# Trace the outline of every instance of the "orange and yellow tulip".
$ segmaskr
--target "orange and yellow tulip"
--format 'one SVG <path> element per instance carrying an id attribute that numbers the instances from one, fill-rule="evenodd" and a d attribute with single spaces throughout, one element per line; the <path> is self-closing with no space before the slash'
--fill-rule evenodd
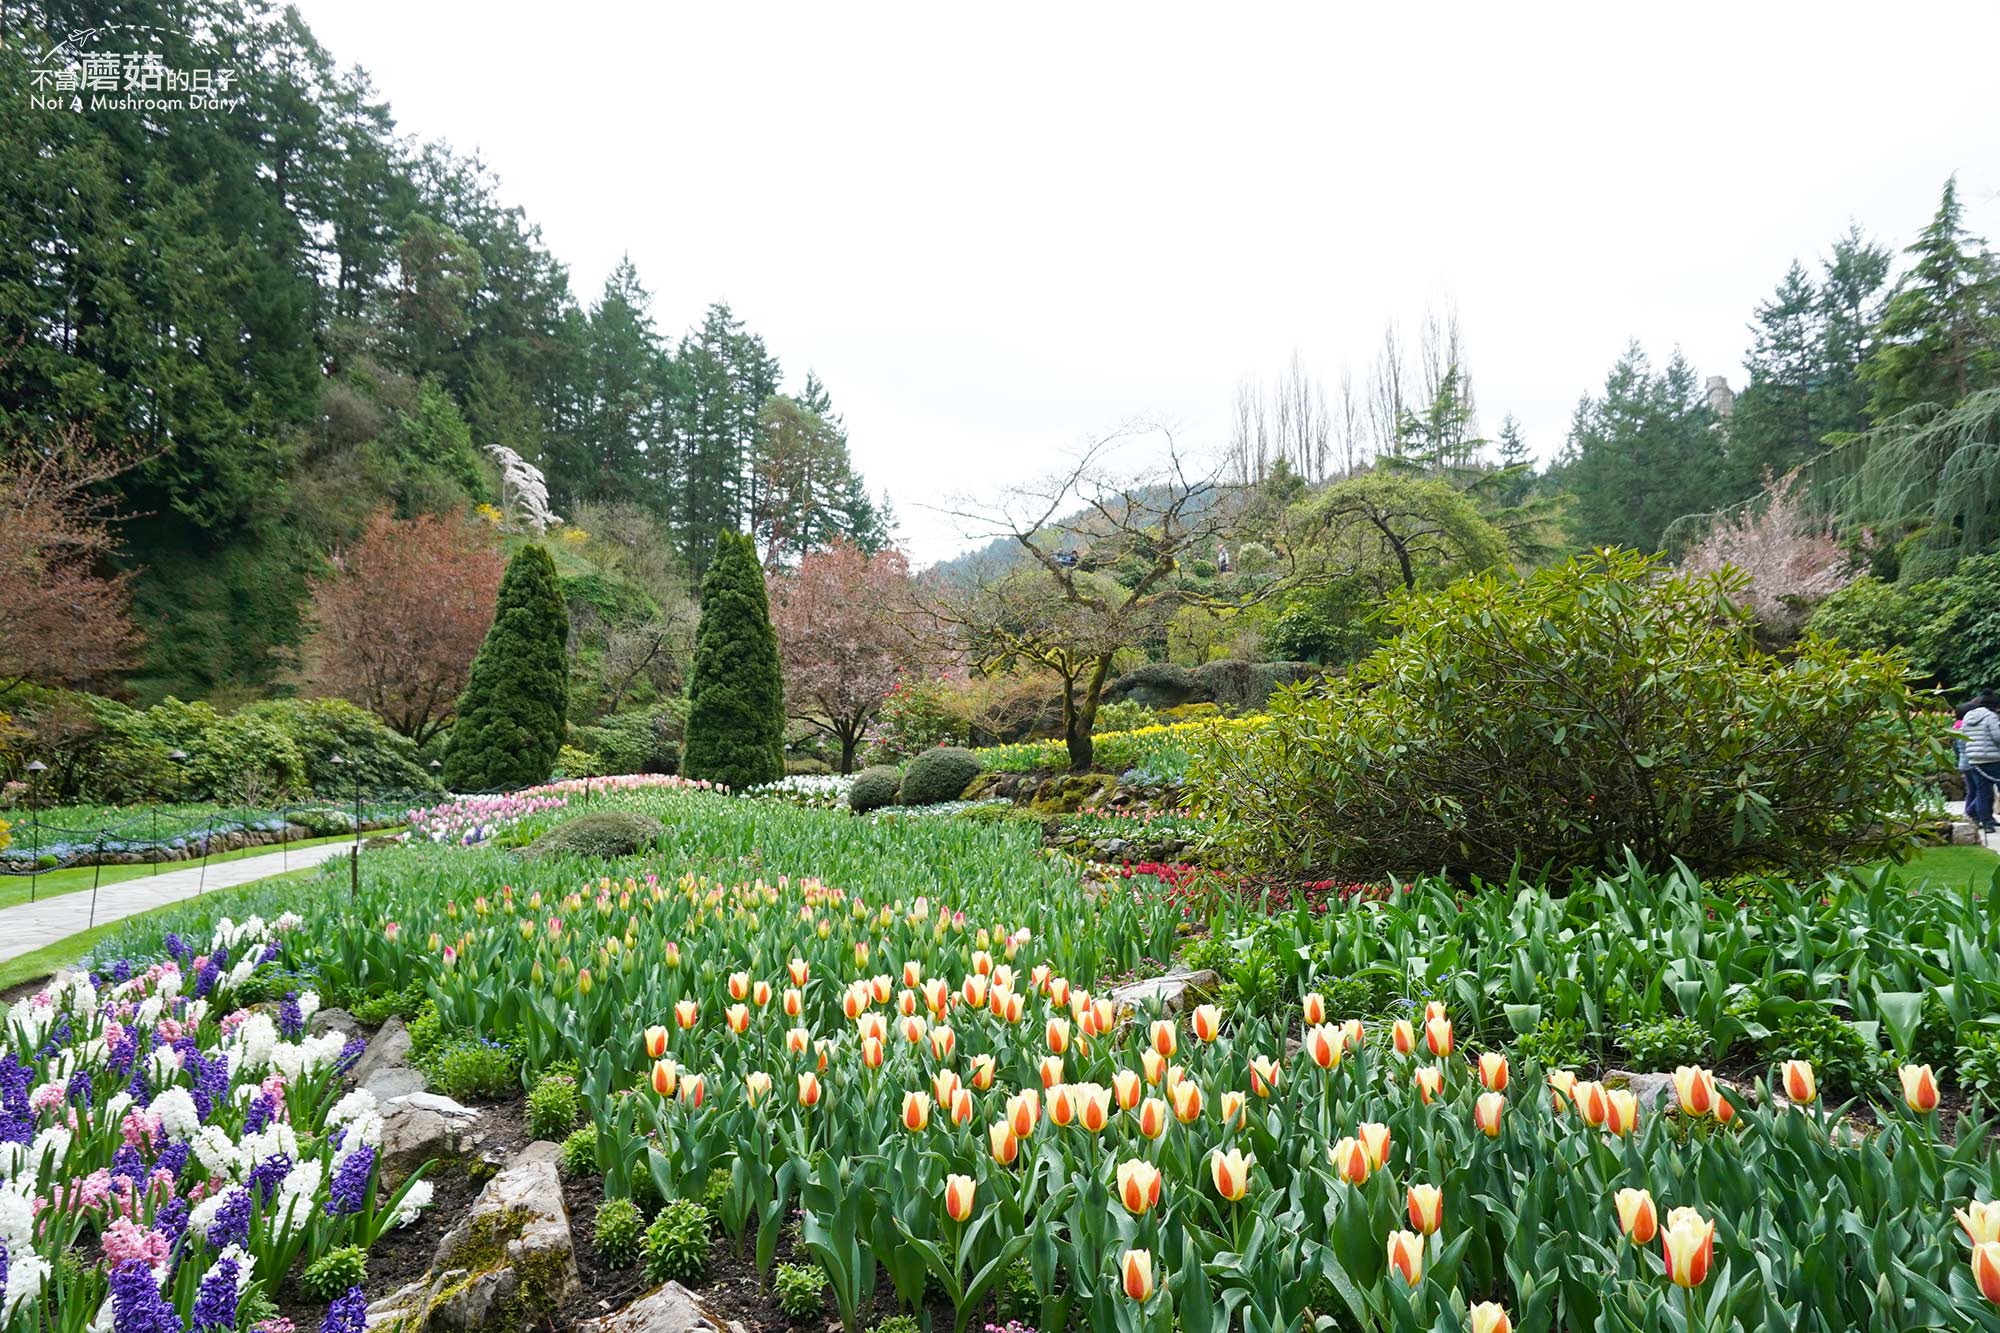
<path id="1" fill-rule="evenodd" d="M 693 1028 L 697 1024 L 699 1011 L 696 1002 L 692 1000 L 684 1000 L 677 1002 L 675 1008 L 675 1015 L 678 1026 L 684 1030 Z"/>
<path id="2" fill-rule="evenodd" d="M 807 984 L 810 973 L 809 964 L 803 959 L 795 957 L 788 962 L 788 974 L 793 986 L 801 988 Z"/>
<path id="3" fill-rule="evenodd" d="M 1468 1311 L 1470 1333 L 1512 1333 L 1511 1319 L 1503 1307 L 1496 1302 L 1478 1302 L 1471 1305 Z"/>
<path id="4" fill-rule="evenodd" d="M 667 1028 L 654 1024 L 646 1029 L 644 1035 L 644 1042 L 646 1054 L 649 1059 L 658 1060 L 665 1055 L 669 1036 Z"/>
<path id="5" fill-rule="evenodd" d="M 1971 1255 L 1970 1262 L 1973 1279 L 1981 1293 L 1989 1302 L 2000 1304 L 2000 1242 L 1988 1241 L 1975 1246 Z"/>
<path id="6" fill-rule="evenodd" d="M 1443 1078 L 1441 1069 L 1434 1065 L 1421 1066 L 1414 1071 L 1413 1082 L 1422 1103 L 1427 1105 L 1442 1092 Z"/>
<path id="7" fill-rule="evenodd" d="M 1196 1007 L 1191 1017 L 1191 1028 L 1197 1039 L 1205 1043 L 1211 1043 L 1216 1040 L 1220 1033 L 1221 1013 L 1217 1006 L 1210 1004 L 1203 1004 Z"/>
<path id="8" fill-rule="evenodd" d="M 1171 1058 L 1177 1050 L 1177 1030 L 1171 1022 L 1166 1020 L 1157 1020 L 1150 1025 L 1149 1033 L 1151 1049 L 1163 1057 Z"/>
<path id="9" fill-rule="evenodd" d="M 1040 1095 L 1035 1089 L 1025 1089 L 1009 1099 L 1007 1110 L 1008 1122 L 1014 1134 L 1024 1139 L 1031 1135 L 1040 1117 Z"/>
<path id="10" fill-rule="evenodd" d="M 1420 1234 L 1428 1236 L 1438 1231 L 1442 1221 L 1442 1193 L 1438 1187 L 1428 1184 L 1414 1184 L 1407 1189 L 1407 1212 L 1412 1228 Z"/>
<path id="11" fill-rule="evenodd" d="M 1128 1212 L 1136 1216 L 1143 1214 L 1158 1204 L 1161 1196 L 1161 1174 L 1155 1166 L 1141 1158 L 1120 1163 L 1116 1170 L 1116 1190 L 1119 1200 Z"/>
<path id="12" fill-rule="evenodd" d="M 1423 1268 L 1423 1241 L 1417 1234 L 1406 1230 L 1397 1230 L 1390 1233 L 1387 1242 L 1387 1256 L 1390 1269 L 1399 1275 L 1407 1285 L 1414 1287 L 1421 1280 Z"/>
<path id="13" fill-rule="evenodd" d="M 1967 1208 L 1954 1210 L 1956 1219 L 1974 1246 L 2000 1240 L 2000 1202 L 1973 1201 Z"/>
<path id="14" fill-rule="evenodd" d="M 678 1091 L 680 1099 L 686 1105 L 697 1109 L 705 1102 L 705 1076 L 698 1074 L 687 1074 L 680 1079 Z"/>
<path id="15" fill-rule="evenodd" d="M 1639 1110 L 1636 1095 L 1627 1089 L 1614 1089 L 1606 1094 L 1607 1110 L 1605 1128 L 1614 1135 L 1622 1137 L 1631 1133 L 1637 1125 Z"/>
<path id="16" fill-rule="evenodd" d="M 1373 1169 L 1368 1152 L 1359 1140 L 1353 1137 L 1343 1137 L 1329 1149 L 1329 1159 L 1337 1175 L 1349 1184 L 1357 1185 L 1364 1184 Z"/>
<path id="17" fill-rule="evenodd" d="M 1280 1068 L 1276 1061 L 1266 1056 L 1259 1055 L 1251 1060 L 1249 1067 L 1252 1091 L 1260 1098 L 1268 1098 L 1279 1082 Z"/>
<path id="18" fill-rule="evenodd" d="M 745 1077 L 745 1088 L 747 1101 L 754 1106 L 771 1090 L 772 1082 L 770 1075 L 763 1071 L 753 1071 Z"/>
<path id="19" fill-rule="evenodd" d="M 1169 1113 L 1168 1105 L 1159 1098 L 1149 1097 L 1143 1100 L 1138 1109 L 1138 1123 L 1141 1134 L 1148 1139 L 1157 1139 L 1164 1131 Z"/>
<path id="20" fill-rule="evenodd" d="M 1940 1092 L 1934 1071 L 1929 1064 L 1900 1066 L 1898 1071 L 1906 1106 L 1922 1115 L 1936 1109 L 1940 1101 Z"/>
<path id="21" fill-rule="evenodd" d="M 1182 1082 L 1173 1088 L 1170 1094 L 1175 1117 L 1185 1124 L 1193 1123 L 1200 1118 L 1204 1105 L 1202 1094 L 1198 1086 L 1190 1080 Z"/>
<path id="22" fill-rule="evenodd" d="M 797 1081 L 799 1105 L 810 1108 L 817 1105 L 822 1095 L 821 1083 L 816 1073 L 811 1070 L 798 1075 Z"/>
<path id="23" fill-rule="evenodd" d="M 1094 1082 L 1069 1085 L 1068 1093 L 1077 1123 L 1091 1133 L 1101 1132 L 1109 1126 L 1112 1100 L 1112 1091 Z"/>
<path id="24" fill-rule="evenodd" d="M 1506 1104 L 1503 1093 L 1482 1092 L 1474 1105 L 1474 1126 L 1489 1137 L 1498 1137 L 1501 1131 L 1501 1120 Z"/>
<path id="25" fill-rule="evenodd" d="M 976 1089 L 984 1091 L 990 1088 L 994 1080 L 996 1067 L 994 1055 L 987 1053 L 983 1053 L 974 1057 L 971 1064 L 972 1072 L 971 1084 Z"/>
<path id="26" fill-rule="evenodd" d="M 1323 1069 L 1332 1069 L 1340 1063 L 1344 1042 L 1340 1030 L 1329 1025 L 1322 1024 L 1307 1029 L 1303 1045 L 1309 1059 L 1317 1066 Z"/>
<path id="27" fill-rule="evenodd" d="M 1643 1246 L 1650 1243 L 1659 1230 L 1659 1220 L 1656 1205 L 1648 1190 L 1641 1188 L 1621 1188 L 1614 1197 L 1620 1229 L 1632 1243 Z"/>
<path id="28" fill-rule="evenodd" d="M 1450 1055 L 1454 1048 L 1453 1028 L 1450 1020 L 1441 1016 L 1426 1019 L 1424 1030 L 1426 1047 L 1432 1055 L 1441 1059 Z"/>
<path id="29" fill-rule="evenodd" d="M 1138 1074 L 1129 1069 L 1119 1069 L 1114 1073 L 1111 1087 L 1116 1102 L 1120 1109 L 1129 1110 L 1137 1105 L 1141 1097 L 1144 1085 Z"/>
<path id="30" fill-rule="evenodd" d="M 1255 1160 L 1254 1155 L 1246 1155 L 1233 1147 L 1226 1150 L 1218 1149 L 1211 1155 L 1211 1176 L 1217 1192 L 1223 1199 L 1233 1202 L 1241 1200 L 1249 1189 L 1249 1171 Z"/>
<path id="31" fill-rule="evenodd" d="M 747 1032 L 750 1020 L 750 1011 L 747 1005 L 740 1003 L 729 1005 L 725 1013 L 726 1022 L 730 1031 L 739 1035 Z"/>
<path id="32" fill-rule="evenodd" d="M 1075 1104 L 1069 1095 L 1069 1091 L 1066 1085 L 1058 1083 L 1047 1088 L 1047 1113 L 1050 1123 L 1059 1128 L 1066 1127 L 1074 1122 L 1075 1114 Z"/>
<path id="33" fill-rule="evenodd" d="M 1039 1063 L 1038 1069 L 1042 1086 L 1045 1090 L 1054 1087 L 1063 1082 L 1064 1076 L 1064 1062 L 1060 1056 L 1052 1055 L 1043 1058 Z"/>
<path id="34" fill-rule="evenodd" d="M 1390 1128 L 1385 1124 L 1376 1122 L 1362 1122 L 1357 1126 L 1356 1135 L 1366 1150 L 1373 1168 L 1380 1169 L 1386 1162 L 1391 1140 Z"/>
<path id="35" fill-rule="evenodd" d="M 1324 996 L 1317 992 L 1308 992 L 1302 998 L 1302 1014 L 1304 1023 L 1308 1028 L 1326 1023 L 1326 1014 Z"/>
<path id="36" fill-rule="evenodd" d="M 1553 1111 L 1558 1115 L 1565 1113 L 1571 1103 L 1571 1094 L 1577 1082 L 1576 1076 L 1573 1071 L 1558 1069 L 1549 1072 L 1546 1077 L 1548 1086 L 1551 1091 Z"/>
<path id="37" fill-rule="evenodd" d="M 1503 1053 L 1489 1051 L 1480 1055 L 1477 1067 L 1478 1078 L 1484 1088 L 1500 1093 L 1506 1089 L 1509 1079 L 1509 1068 L 1507 1059 Z"/>
<path id="38" fill-rule="evenodd" d="M 1606 1090 L 1600 1082 L 1579 1080 L 1571 1087 L 1571 1094 L 1585 1122 L 1593 1128 L 1602 1127 L 1608 1118 L 1609 1108 Z"/>
<path id="39" fill-rule="evenodd" d="M 944 1201 L 947 1214 L 953 1221 L 963 1223 L 972 1215 L 977 1186 L 971 1177 L 960 1174 L 950 1174 L 945 1178 Z"/>
<path id="40" fill-rule="evenodd" d="M 1676 1208 L 1671 1211 L 1660 1233 L 1668 1277 L 1674 1284 L 1687 1288 L 1698 1286 L 1706 1279 L 1713 1262 L 1713 1222 L 1703 1219 L 1693 1208 Z"/>
<path id="41" fill-rule="evenodd" d="M 902 1107 L 902 1119 L 906 1129 L 912 1132 L 920 1132 L 928 1127 L 932 1103 L 929 1094 L 919 1091 L 912 1091 L 905 1094 Z"/>
<path id="42" fill-rule="evenodd" d="M 1673 1078 L 1677 1101 L 1682 1111 L 1691 1116 L 1706 1116 L 1714 1112 L 1719 1093 L 1714 1077 L 1709 1071 L 1698 1066 L 1680 1066 L 1675 1069 Z"/>
<path id="43" fill-rule="evenodd" d="M 675 1067 L 670 1061 L 658 1060 L 653 1065 L 651 1076 L 652 1087 L 662 1097 L 672 1096 L 676 1088 L 677 1076 Z"/>
<path id="44" fill-rule="evenodd" d="M 1071 1026 L 1068 1019 L 1057 1016 L 1048 1019 L 1045 1025 L 1045 1043 L 1052 1054 L 1059 1056 L 1065 1054 L 1069 1047 Z"/>
<path id="45" fill-rule="evenodd" d="M 1815 1100 L 1817 1095 L 1816 1078 L 1811 1064 L 1805 1060 L 1789 1059 L 1784 1062 L 1781 1072 L 1786 1098 L 1797 1104 L 1808 1104 Z"/>
<path id="46" fill-rule="evenodd" d="M 1397 1019 L 1392 1025 L 1392 1046 L 1397 1055 L 1411 1055 L 1415 1049 L 1415 1037 L 1413 1027 L 1409 1020 Z"/>
<path id="47" fill-rule="evenodd" d="M 1155 1288 L 1151 1253 L 1142 1249 L 1133 1249 L 1125 1252 L 1121 1260 L 1121 1278 L 1123 1290 L 1128 1297 L 1141 1304 L 1148 1300 Z"/>
<path id="48" fill-rule="evenodd" d="M 1019 1137 L 1014 1133 L 1006 1119 L 993 1121 L 988 1131 L 990 1154 L 998 1165 L 1011 1166 L 1017 1158 L 1019 1150 Z"/>

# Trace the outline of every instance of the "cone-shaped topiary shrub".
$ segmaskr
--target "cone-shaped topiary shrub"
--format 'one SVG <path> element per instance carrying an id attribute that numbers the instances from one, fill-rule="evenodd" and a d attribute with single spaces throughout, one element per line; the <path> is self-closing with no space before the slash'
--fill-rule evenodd
<path id="1" fill-rule="evenodd" d="M 568 698 L 567 615 L 553 561 L 545 548 L 530 543 L 513 556 L 501 581 L 493 623 L 472 665 L 467 687 L 461 696 L 444 759 L 446 785 L 459 792 L 511 789 L 543 781 L 550 774 L 564 737 Z"/>
<path id="2" fill-rule="evenodd" d="M 751 537 L 727 531 L 718 536 L 715 555 L 702 581 L 702 607 L 690 684 L 690 707 L 683 744 L 680 772 L 687 777 L 719 782 L 737 790 L 784 776 L 783 742 L 785 722 L 781 668 L 776 637 L 770 621 L 765 580 Z"/>

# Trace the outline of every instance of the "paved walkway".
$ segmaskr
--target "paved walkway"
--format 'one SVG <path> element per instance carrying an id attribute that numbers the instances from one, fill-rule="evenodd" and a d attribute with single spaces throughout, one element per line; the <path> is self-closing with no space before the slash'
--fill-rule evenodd
<path id="1" fill-rule="evenodd" d="M 354 844 L 341 841 L 211 863 L 204 874 L 199 863 L 153 876 L 139 876 L 103 886 L 96 893 L 94 924 L 98 925 L 196 896 L 198 887 L 201 893 L 243 884 L 348 854 Z M 27 954 L 92 927 L 92 892 L 87 888 L 0 910 L 0 961 Z"/>

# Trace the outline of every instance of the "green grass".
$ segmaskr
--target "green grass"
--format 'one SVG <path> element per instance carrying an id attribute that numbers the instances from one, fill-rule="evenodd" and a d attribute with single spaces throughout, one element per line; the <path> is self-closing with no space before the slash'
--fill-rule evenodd
<path id="1" fill-rule="evenodd" d="M 302 881 L 316 874 L 318 867 L 307 867 L 209 894 L 197 905 L 194 900 L 172 903 L 131 915 L 67 937 L 29 953 L 0 962 L 0 993 L 50 976 L 59 968 L 76 962 L 106 937 L 158 917 L 186 913 L 192 904 L 211 918 L 224 914 L 233 903 L 254 898 L 287 881 Z"/>
<path id="2" fill-rule="evenodd" d="M 1995 871 L 2000 869 L 2000 854 L 1983 847 L 1954 845 L 1923 848 L 1902 865 L 1893 868 L 1893 878 L 1911 887 L 1924 882 L 1942 888 L 1959 889 L 1969 884 L 1982 887 L 1991 881 Z"/>
<path id="3" fill-rule="evenodd" d="M 14 875 L 0 876 L 0 909 L 29 902 L 32 877 L 35 900 L 90 889 L 99 867 L 78 866 L 43 873 L 37 877 Z M 100 886 L 107 887 L 116 883 L 150 876 L 156 867 L 143 865 L 103 865 Z M 215 854 L 208 859 L 210 866 L 249 856 L 279 854 L 281 846 L 273 844 Z M 333 842 L 352 842 L 353 833 L 291 841 L 289 849 L 298 849 Z M 199 858 L 160 862 L 159 873 L 198 867 L 201 863 Z M 380 830 L 386 834 L 397 830 Z"/>

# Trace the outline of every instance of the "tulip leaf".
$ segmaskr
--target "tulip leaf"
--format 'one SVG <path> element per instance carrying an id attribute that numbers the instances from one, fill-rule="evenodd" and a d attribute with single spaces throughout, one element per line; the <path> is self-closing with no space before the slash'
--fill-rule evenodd
<path id="1" fill-rule="evenodd" d="M 1907 1057 L 1914 1048 L 1917 1030 L 1921 1023 L 1924 995 L 1920 992 L 1877 992 L 1875 999 L 1876 1011 L 1882 1023 L 1886 1026 L 1895 1049 L 1899 1055 Z"/>

